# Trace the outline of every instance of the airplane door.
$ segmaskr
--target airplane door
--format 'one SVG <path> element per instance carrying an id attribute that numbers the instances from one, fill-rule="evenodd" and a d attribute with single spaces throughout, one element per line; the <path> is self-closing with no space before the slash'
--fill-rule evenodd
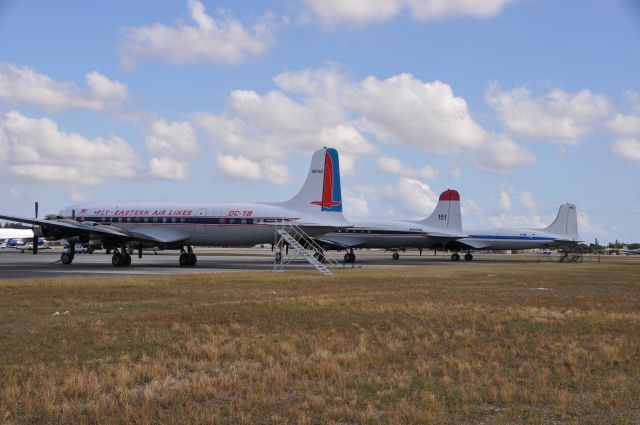
<path id="1" fill-rule="evenodd" d="M 204 218 L 205 218 L 207 214 L 207 210 L 205 208 L 201 208 L 196 211 L 196 218 L 195 229 L 196 233 L 205 233 L 205 227 Z"/>

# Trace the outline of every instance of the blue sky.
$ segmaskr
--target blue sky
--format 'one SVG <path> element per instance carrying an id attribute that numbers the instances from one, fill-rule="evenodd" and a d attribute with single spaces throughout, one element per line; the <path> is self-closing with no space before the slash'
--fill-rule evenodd
<path id="1" fill-rule="evenodd" d="M 559 204 L 569 201 L 578 205 L 581 235 L 587 240 L 640 242 L 640 79 L 640 7 L 634 1 L 468 0 L 366 0 L 194 1 L 149 2 L 0 1 L 0 203 L 3 214 L 30 215 L 37 199 L 43 212 L 55 212 L 76 201 L 143 201 L 192 202 L 285 200 L 296 192 L 305 176 L 311 152 L 327 144 L 341 151 L 344 207 L 350 218 L 417 218 L 429 215 L 440 192 L 450 187 L 461 191 L 464 227 L 546 226 L 554 218 Z"/>

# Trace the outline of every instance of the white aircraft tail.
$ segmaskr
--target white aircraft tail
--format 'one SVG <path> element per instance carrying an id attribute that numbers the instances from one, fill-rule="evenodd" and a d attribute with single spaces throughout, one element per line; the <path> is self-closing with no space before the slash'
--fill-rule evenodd
<path id="1" fill-rule="evenodd" d="M 342 216 L 342 201 L 340 177 L 339 158 L 338 151 L 333 148 L 325 148 L 314 151 L 308 175 L 300 191 L 293 197 L 280 205 L 299 211 L 313 213 L 323 212 L 333 213 L 337 216 Z"/>
<path id="2" fill-rule="evenodd" d="M 551 225 L 543 229 L 542 230 L 548 233 L 561 236 L 575 240 L 579 240 L 576 206 L 570 203 L 565 203 L 560 206 L 557 217 Z"/>
<path id="3" fill-rule="evenodd" d="M 429 217 L 419 222 L 429 226 L 449 230 L 447 231 L 462 233 L 462 222 L 461 218 L 460 195 L 456 190 L 449 189 L 441 193 L 439 200 L 432 214 Z"/>

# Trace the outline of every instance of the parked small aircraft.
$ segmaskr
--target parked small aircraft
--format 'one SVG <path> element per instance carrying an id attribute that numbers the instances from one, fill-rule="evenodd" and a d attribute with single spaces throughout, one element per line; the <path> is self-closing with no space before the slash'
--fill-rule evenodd
<path id="1" fill-rule="evenodd" d="M 625 245 L 622 252 L 627 255 L 640 255 L 640 248 L 633 249 L 629 249 L 627 245 Z"/>

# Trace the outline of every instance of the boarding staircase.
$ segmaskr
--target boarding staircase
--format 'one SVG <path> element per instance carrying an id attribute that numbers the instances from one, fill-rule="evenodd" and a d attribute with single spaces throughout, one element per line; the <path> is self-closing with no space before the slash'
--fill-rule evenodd
<path id="1" fill-rule="evenodd" d="M 298 226 L 294 224 L 286 222 L 277 222 L 275 228 L 275 240 L 274 248 L 276 251 L 274 257 L 274 271 L 282 271 L 286 265 L 301 257 L 314 267 L 317 271 L 326 276 L 332 275 L 330 268 L 337 268 L 341 266 L 340 263 L 333 258 L 314 240 Z M 286 257 L 282 255 L 283 248 L 285 244 L 294 249 L 294 254 Z"/>

